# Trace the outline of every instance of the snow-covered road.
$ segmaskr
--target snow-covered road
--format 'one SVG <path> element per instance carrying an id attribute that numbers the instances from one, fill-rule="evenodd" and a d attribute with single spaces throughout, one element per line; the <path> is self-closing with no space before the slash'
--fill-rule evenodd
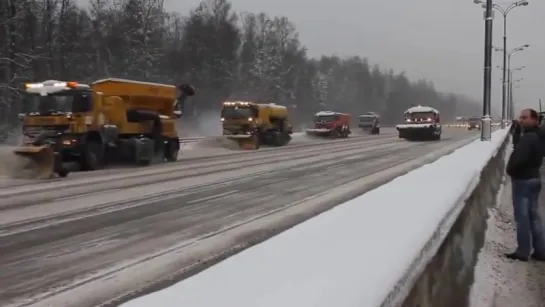
<path id="1" fill-rule="evenodd" d="M 363 177 L 369 177 L 448 145 L 468 143 L 475 133 L 458 132 L 447 134 L 442 142 L 413 143 L 398 139 L 397 135 L 359 136 L 343 140 L 296 142 L 290 146 L 251 152 L 229 152 L 200 156 L 196 152 L 178 163 L 143 169 L 126 169 L 74 174 L 72 179 L 37 183 L 25 182 L 6 183 L 0 187 L 0 268 L 0 306 L 96 306 L 154 284 L 163 285 L 169 278 L 178 279 L 194 273 L 240 249 L 257 242 L 335 205 L 333 200 L 312 209 L 285 216 L 286 211 L 327 193 L 332 196 L 338 187 Z"/>

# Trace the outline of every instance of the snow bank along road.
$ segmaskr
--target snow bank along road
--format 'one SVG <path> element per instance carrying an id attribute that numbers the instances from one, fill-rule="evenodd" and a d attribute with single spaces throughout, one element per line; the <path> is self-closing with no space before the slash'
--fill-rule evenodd
<path id="1" fill-rule="evenodd" d="M 392 135 L 357 137 L 342 140 L 308 143 L 268 150 L 192 158 L 175 164 L 130 171 L 105 171 L 100 176 L 92 173 L 67 180 L 9 185 L 0 188 L 0 306 L 96 306 L 105 302 L 114 303 L 116 299 L 170 278 L 179 279 L 236 250 L 252 244 L 337 204 L 349 192 L 338 187 L 364 177 L 368 182 L 358 190 L 375 186 L 423 163 L 422 156 L 430 152 L 444 154 L 470 142 L 476 135 L 471 132 L 446 133 L 443 141 L 420 143 L 403 141 Z"/>

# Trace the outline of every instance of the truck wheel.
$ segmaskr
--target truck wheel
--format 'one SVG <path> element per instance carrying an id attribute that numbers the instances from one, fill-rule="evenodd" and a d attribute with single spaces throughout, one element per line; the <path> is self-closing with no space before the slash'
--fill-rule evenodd
<path id="1" fill-rule="evenodd" d="M 170 140 L 165 145 L 164 154 L 165 160 L 169 162 L 173 162 L 177 161 L 179 153 L 179 144 L 174 143 L 178 141 L 174 140 Z"/>
<path id="2" fill-rule="evenodd" d="M 89 171 L 100 169 L 101 164 L 103 157 L 104 149 L 102 144 L 92 141 L 88 141 L 84 146 L 82 154 L 80 163 L 82 170 Z"/>
<path id="3" fill-rule="evenodd" d="M 280 132 L 275 132 L 273 138 L 273 142 L 274 146 L 283 146 L 285 143 L 284 133 Z"/>
<path id="4" fill-rule="evenodd" d="M 150 159 L 145 159 L 147 160 L 141 160 L 136 162 L 137 166 L 148 166 L 152 164 L 152 160 Z"/>
<path id="5" fill-rule="evenodd" d="M 68 171 L 64 170 L 60 170 L 56 173 L 60 176 L 59 177 L 63 178 L 67 177 L 68 173 Z"/>
<path id="6" fill-rule="evenodd" d="M 287 145 L 292 139 L 291 135 L 287 132 L 283 132 L 283 136 L 285 141 L 284 144 L 285 145 Z"/>
<path id="7" fill-rule="evenodd" d="M 254 134 L 253 138 L 255 145 L 255 150 L 258 150 L 260 148 L 261 144 L 261 140 L 259 135 L 258 134 Z"/>

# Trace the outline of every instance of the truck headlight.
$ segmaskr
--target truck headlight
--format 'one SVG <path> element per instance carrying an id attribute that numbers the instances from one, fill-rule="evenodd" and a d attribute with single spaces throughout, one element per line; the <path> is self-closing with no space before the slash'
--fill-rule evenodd
<path id="1" fill-rule="evenodd" d="M 77 139 L 65 139 L 67 140 L 63 140 L 62 143 L 64 145 L 68 146 L 73 145 L 77 143 Z"/>

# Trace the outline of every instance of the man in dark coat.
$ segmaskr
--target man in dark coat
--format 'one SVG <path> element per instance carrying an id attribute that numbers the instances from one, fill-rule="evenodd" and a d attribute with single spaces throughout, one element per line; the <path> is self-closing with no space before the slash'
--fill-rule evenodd
<path id="1" fill-rule="evenodd" d="M 540 132 L 538 113 L 532 109 L 526 109 L 521 112 L 518 124 L 520 130 L 519 137 L 514 146 L 514 149 L 508 161 L 506 169 L 507 174 L 511 177 L 512 189 L 512 197 L 517 234 L 517 242 L 518 246 L 515 252 L 506 254 L 508 258 L 516 260 L 527 261 L 531 257 L 537 260 L 545 261 L 545 239 L 543 226 L 541 218 L 538 212 L 539 200 L 539 196 L 541 189 L 540 169 L 542 164 L 543 152 L 543 141 Z M 531 254 L 533 245 L 534 253 Z"/>

